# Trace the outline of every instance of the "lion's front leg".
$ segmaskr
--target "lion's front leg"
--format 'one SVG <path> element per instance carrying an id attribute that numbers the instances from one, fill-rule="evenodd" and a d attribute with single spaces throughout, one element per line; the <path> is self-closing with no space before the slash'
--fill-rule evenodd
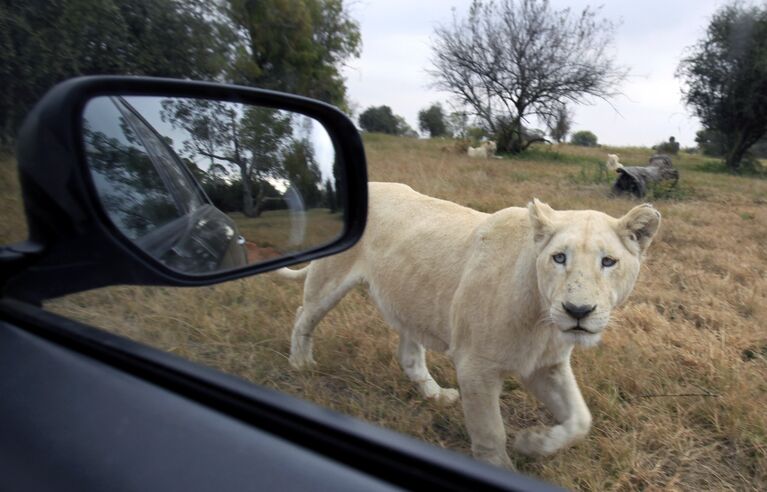
<path id="1" fill-rule="evenodd" d="M 547 407 L 559 424 L 551 427 L 543 426 L 523 430 L 519 432 L 515 439 L 514 448 L 519 452 L 530 455 L 549 455 L 567 446 L 584 437 L 590 429 L 592 418 L 579 389 L 568 360 L 557 365 L 540 369 L 521 381 L 526 388 Z"/>
<path id="2" fill-rule="evenodd" d="M 471 440 L 472 452 L 475 458 L 503 467 L 514 468 L 506 451 L 506 434 L 500 410 L 500 396 L 503 381 L 501 375 L 496 372 L 486 371 L 468 364 L 462 364 L 456 366 L 465 421 Z"/>

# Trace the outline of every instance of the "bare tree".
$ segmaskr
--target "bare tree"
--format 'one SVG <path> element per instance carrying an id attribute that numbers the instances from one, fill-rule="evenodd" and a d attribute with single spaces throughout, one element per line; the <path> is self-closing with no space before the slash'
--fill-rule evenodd
<path id="1" fill-rule="evenodd" d="M 471 4 L 467 19 L 460 19 L 454 14 L 452 25 L 438 27 L 435 31 L 431 74 L 436 88 L 450 92 L 469 108 L 497 137 L 499 150 L 517 153 L 543 137 L 525 130 L 525 125 L 533 115 L 543 121 L 555 115 L 557 110 L 569 102 L 578 103 L 589 97 L 606 99 L 617 94 L 617 87 L 628 72 L 616 64 L 609 51 L 615 28 L 613 23 L 597 16 L 598 11 L 588 7 L 576 15 L 570 9 L 553 10 L 547 0 L 502 0 L 498 3 L 476 0 Z"/>
<path id="2" fill-rule="evenodd" d="M 571 129 L 573 121 L 573 116 L 565 104 L 554 110 L 551 115 L 544 118 L 550 136 L 558 143 L 563 142 L 566 138 Z"/>

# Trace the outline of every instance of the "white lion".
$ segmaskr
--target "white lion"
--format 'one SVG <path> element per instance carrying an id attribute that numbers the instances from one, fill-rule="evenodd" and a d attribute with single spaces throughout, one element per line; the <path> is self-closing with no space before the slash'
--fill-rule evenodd
<path id="1" fill-rule="evenodd" d="M 616 172 L 624 167 L 619 161 L 619 156 L 616 154 L 608 154 L 608 158 L 605 165 L 606 165 L 607 170 L 612 172 Z"/>
<path id="2" fill-rule="evenodd" d="M 477 147 L 468 147 L 467 152 L 468 156 L 474 158 L 482 158 L 487 159 L 493 157 L 497 149 L 496 143 L 493 141 L 485 141 Z"/>
<path id="3" fill-rule="evenodd" d="M 587 435 L 592 419 L 569 365 L 573 345 L 591 346 L 598 342 L 609 321 L 611 310 L 626 300 L 638 276 L 641 260 L 660 224 L 661 216 L 651 205 L 638 205 L 619 220 L 597 211 L 556 211 L 535 199 L 526 208 L 510 207 L 490 215 L 417 193 L 405 184 L 369 183 L 370 202 L 367 228 L 359 243 L 346 252 L 312 262 L 302 270 L 281 269 L 283 276 L 305 279 L 303 307 L 299 308 L 292 336 L 290 363 L 298 369 L 313 365 L 312 334 L 320 319 L 356 284 L 365 283 L 388 324 L 400 333 L 398 356 L 404 371 L 426 397 L 448 405 L 459 398 L 458 390 L 440 387 L 427 370 L 424 347 L 448 353 L 455 365 L 466 422 L 474 456 L 495 464 L 511 466 L 499 404 L 504 376 L 512 374 L 551 411 L 558 424 L 518 431 L 513 447 L 525 454 L 548 455 Z"/>

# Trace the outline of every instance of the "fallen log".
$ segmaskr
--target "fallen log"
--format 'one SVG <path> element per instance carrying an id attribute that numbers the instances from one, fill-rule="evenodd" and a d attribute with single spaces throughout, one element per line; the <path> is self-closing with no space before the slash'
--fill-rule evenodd
<path id="1" fill-rule="evenodd" d="M 670 187 L 675 187 L 679 178 L 679 173 L 677 169 L 673 167 L 670 157 L 663 155 L 655 155 L 650 158 L 647 166 L 623 166 L 617 169 L 618 177 L 613 185 L 612 190 L 614 194 L 631 194 L 638 198 L 642 198 L 646 195 L 648 187 L 652 184 L 666 181 L 670 182 Z"/>

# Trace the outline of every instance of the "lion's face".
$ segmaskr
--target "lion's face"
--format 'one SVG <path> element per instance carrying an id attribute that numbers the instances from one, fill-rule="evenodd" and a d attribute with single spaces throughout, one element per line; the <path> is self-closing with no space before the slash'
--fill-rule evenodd
<path id="1" fill-rule="evenodd" d="M 643 255 L 660 225 L 660 213 L 649 205 L 637 206 L 619 220 L 597 211 L 556 211 L 535 199 L 528 207 L 534 232 L 534 239 L 539 253 L 536 261 L 538 286 L 549 321 L 560 330 L 565 338 L 577 344 L 592 345 L 597 343 L 610 318 L 611 311 L 628 297 L 637 279 Z"/>

